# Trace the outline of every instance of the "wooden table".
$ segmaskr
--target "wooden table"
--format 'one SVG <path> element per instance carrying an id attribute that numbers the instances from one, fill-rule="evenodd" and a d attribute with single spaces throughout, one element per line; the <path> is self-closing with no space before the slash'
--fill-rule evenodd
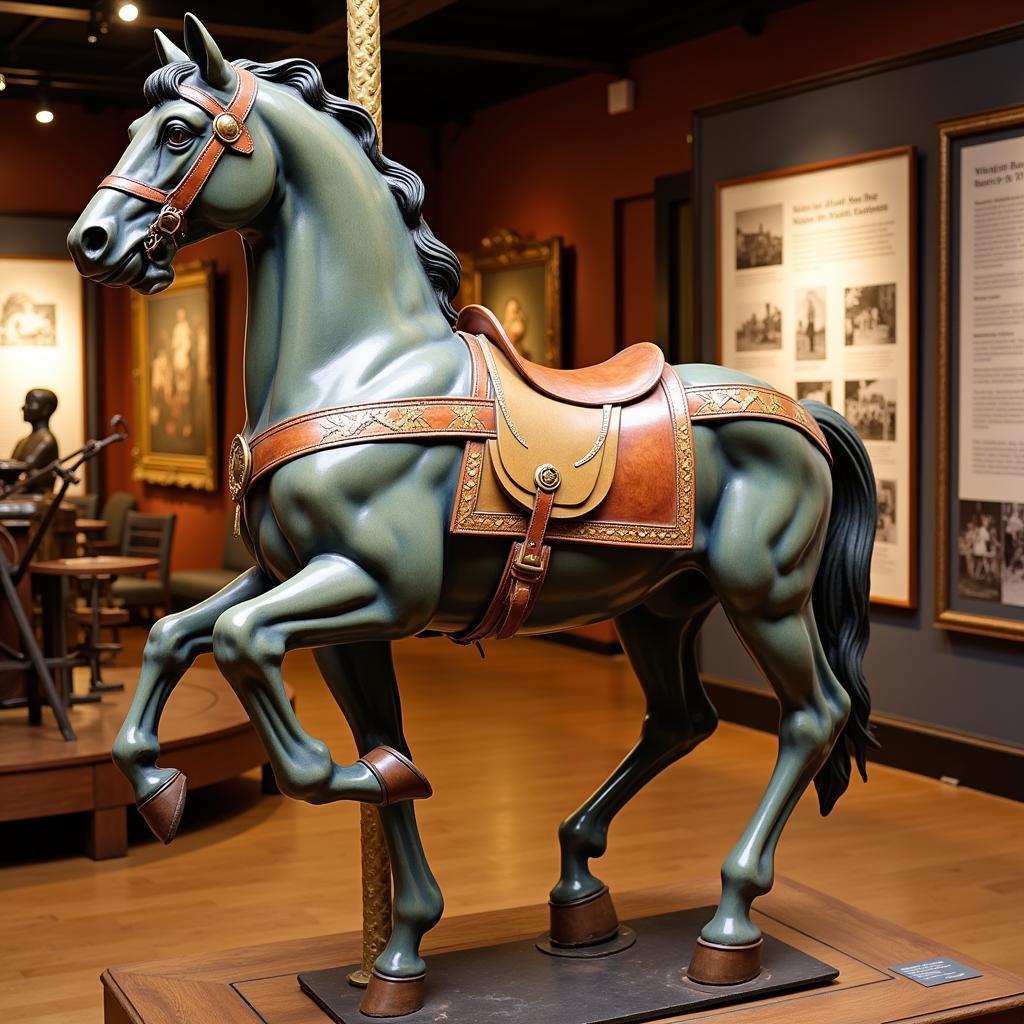
<path id="1" fill-rule="evenodd" d="M 836 982 L 820 988 L 695 1013 L 683 1020 L 732 1024 L 939 1024 L 968 1020 L 982 1024 L 1019 1024 L 1024 1018 L 1024 979 L 949 949 L 789 880 L 779 878 L 772 893 L 757 902 L 756 920 L 765 931 L 841 970 Z M 297 987 L 296 973 L 358 962 L 360 955 L 360 933 L 347 933 L 212 953 L 200 951 L 183 958 L 109 968 L 103 975 L 105 1024 L 323 1024 L 329 1020 Z M 427 950 L 441 951 L 523 939 L 546 931 L 548 907 L 541 905 L 459 917 L 443 921 L 426 939 Z M 718 882 L 710 879 L 698 884 L 614 895 L 623 920 L 683 908 L 716 903 Z M 891 971 L 893 966 L 940 956 L 951 957 L 981 972 L 981 977 L 927 988 Z M 443 979 L 431 976 L 428 957 L 428 1000 L 443 990 Z M 450 1017 L 447 1024 L 473 1024 Z M 689 951 L 680 949 L 681 968 Z"/>
<path id="2" fill-rule="evenodd" d="M 43 654 L 50 665 L 63 700 L 66 706 L 89 698 L 72 695 L 70 674 L 73 666 L 91 663 L 91 654 L 69 655 L 67 647 L 67 629 L 65 615 L 65 580 L 71 578 L 91 580 L 90 606 L 93 610 L 93 641 L 98 633 L 98 615 L 100 587 L 103 582 L 121 575 L 141 575 L 159 568 L 159 560 L 154 558 L 113 555 L 98 555 L 61 558 L 31 562 L 30 573 L 38 580 L 43 614 Z M 101 688 L 94 685 L 91 689 L 93 700 Z"/>

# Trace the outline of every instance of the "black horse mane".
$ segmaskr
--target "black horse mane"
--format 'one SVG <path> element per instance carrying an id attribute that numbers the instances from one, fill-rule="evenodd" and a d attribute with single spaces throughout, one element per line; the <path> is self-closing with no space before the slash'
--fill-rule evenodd
<path id="1" fill-rule="evenodd" d="M 326 90 L 319 70 L 311 62 L 301 59 L 290 59 L 268 64 L 239 59 L 233 63 L 263 79 L 292 87 L 311 108 L 331 115 L 352 134 L 373 166 L 386 182 L 412 238 L 417 255 L 434 291 L 440 310 L 453 327 L 457 318 L 453 303 L 460 285 L 460 264 L 454 253 L 435 237 L 422 215 L 425 191 L 422 179 L 412 171 L 380 153 L 376 128 L 372 118 L 362 106 L 333 95 Z M 178 85 L 198 68 L 193 62 L 178 62 L 160 67 L 149 76 L 144 85 L 144 98 L 150 107 L 179 98 Z"/>

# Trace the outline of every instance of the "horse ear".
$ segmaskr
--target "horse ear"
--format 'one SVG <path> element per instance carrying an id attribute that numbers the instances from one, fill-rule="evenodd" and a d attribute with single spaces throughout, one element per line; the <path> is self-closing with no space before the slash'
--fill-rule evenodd
<path id="1" fill-rule="evenodd" d="M 154 33 L 154 40 L 158 56 L 162 65 L 168 65 L 173 63 L 189 61 L 188 54 L 173 43 L 161 30 L 157 29 Z"/>
<path id="2" fill-rule="evenodd" d="M 189 58 L 197 64 L 202 78 L 213 87 L 226 90 L 232 87 L 236 80 L 236 71 L 225 59 L 213 38 L 200 21 L 192 13 L 186 13 L 184 20 L 184 36 L 186 48 Z"/>

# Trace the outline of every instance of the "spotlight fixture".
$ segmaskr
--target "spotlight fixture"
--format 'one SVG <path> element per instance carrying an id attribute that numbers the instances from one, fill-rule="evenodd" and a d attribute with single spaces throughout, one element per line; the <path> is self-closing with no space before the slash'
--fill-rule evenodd
<path id="1" fill-rule="evenodd" d="M 0 92 L 6 90 L 7 85 L 6 78 L 1 72 L 0 74 Z"/>
<path id="2" fill-rule="evenodd" d="M 138 7 L 135 3 L 127 2 L 119 5 L 117 12 L 120 19 L 125 22 L 134 22 L 138 17 L 140 12 Z"/>
<path id="3" fill-rule="evenodd" d="M 87 40 L 88 44 L 97 44 L 101 30 L 102 18 L 98 7 L 94 7 L 90 14 L 88 23 Z"/>
<path id="4" fill-rule="evenodd" d="M 36 121 L 40 124 L 47 125 L 54 121 L 55 116 L 50 104 L 49 99 L 48 92 L 44 86 L 39 89 L 38 96 L 38 104 L 35 116 Z"/>

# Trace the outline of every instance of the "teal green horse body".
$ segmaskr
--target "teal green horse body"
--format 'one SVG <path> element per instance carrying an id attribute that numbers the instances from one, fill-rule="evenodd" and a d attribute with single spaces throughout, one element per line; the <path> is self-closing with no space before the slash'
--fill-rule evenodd
<path id="1" fill-rule="evenodd" d="M 859 669 L 866 635 L 867 574 L 875 516 L 873 485 L 864 449 L 842 417 L 822 406 L 809 406 L 830 440 L 836 469 L 802 433 L 783 425 L 746 419 L 694 426 L 696 479 L 694 544 L 686 551 L 557 544 L 547 581 L 526 631 L 538 633 L 613 618 L 649 705 L 637 744 L 603 786 L 559 830 L 563 864 L 551 901 L 565 905 L 602 889 L 589 864 L 604 852 L 611 819 L 647 781 L 710 735 L 718 719 L 700 683 L 694 652 L 696 634 L 710 609 L 719 601 L 781 701 L 780 753 L 764 799 L 723 868 L 722 901 L 704 939 L 727 946 L 758 941 L 750 903 L 772 886 L 774 851 L 785 821 L 814 777 L 826 812 L 849 780 L 848 744 L 862 762 L 869 704 Z M 309 647 L 352 728 L 361 754 L 382 742 L 407 752 L 389 642 L 425 631 L 456 633 L 474 624 L 490 597 L 508 552 L 506 540 L 451 535 L 449 525 L 462 453 L 462 444 L 389 442 L 328 450 L 297 458 L 256 482 L 245 503 L 244 531 L 259 564 L 214 597 L 155 624 L 148 641 L 136 695 L 113 752 L 142 803 L 174 773 L 158 765 L 157 721 L 172 689 L 198 654 L 211 651 L 260 732 L 283 792 L 317 803 L 342 799 L 381 802 L 380 784 L 364 765 L 338 766 L 324 744 L 306 734 L 287 701 L 280 666 L 288 649 Z M 251 156 L 225 155 L 189 215 L 190 242 L 230 229 L 242 233 L 249 265 L 249 306 L 245 356 L 246 438 L 291 416 L 317 409 L 392 398 L 470 394 L 471 366 L 466 346 L 452 329 L 450 256 L 421 223 L 419 179 L 376 158 L 373 125 L 360 109 L 325 95 L 316 70 L 301 60 L 266 66 L 239 62 L 260 78 L 257 102 L 248 122 L 255 143 Z M 176 82 L 193 80 L 229 100 L 235 73 L 197 21 L 186 21 L 187 54 L 160 39 L 165 64 L 146 84 L 152 108 L 138 123 L 117 171 L 166 188 L 175 183 L 210 130 L 208 114 L 176 96 Z M 147 256 L 140 244 L 154 207 L 106 188 L 98 192 L 71 233 L 69 245 L 81 272 L 99 281 L 153 292 L 171 282 L 174 245 Z M 375 969 L 385 978 L 411 977 L 423 972 L 419 941 L 441 916 L 442 900 L 420 844 L 411 801 L 381 810 L 396 882 L 395 930 Z M 675 369 L 685 383 L 753 382 L 746 374 L 693 364 Z"/>

